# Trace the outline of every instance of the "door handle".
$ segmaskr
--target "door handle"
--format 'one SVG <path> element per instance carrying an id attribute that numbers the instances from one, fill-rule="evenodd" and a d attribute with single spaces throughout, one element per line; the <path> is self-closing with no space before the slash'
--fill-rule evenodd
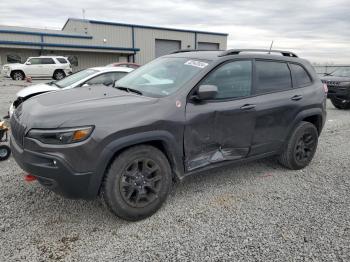
<path id="1" fill-rule="evenodd" d="M 255 108 L 257 106 L 253 104 L 246 104 L 241 107 L 239 108 L 242 110 L 250 110 Z"/>
<path id="2" fill-rule="evenodd" d="M 291 97 L 291 100 L 296 101 L 298 101 L 302 99 L 304 97 L 301 95 L 293 95 L 295 96 Z"/>

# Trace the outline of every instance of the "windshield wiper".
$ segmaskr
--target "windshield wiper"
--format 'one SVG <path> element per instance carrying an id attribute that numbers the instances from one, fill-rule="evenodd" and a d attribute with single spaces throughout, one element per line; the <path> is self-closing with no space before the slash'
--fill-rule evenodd
<path id="1" fill-rule="evenodd" d="M 126 91 L 130 93 L 131 92 L 141 95 L 143 95 L 143 93 L 141 91 L 134 89 L 126 87 L 120 86 L 118 86 L 114 87 L 120 90 Z"/>

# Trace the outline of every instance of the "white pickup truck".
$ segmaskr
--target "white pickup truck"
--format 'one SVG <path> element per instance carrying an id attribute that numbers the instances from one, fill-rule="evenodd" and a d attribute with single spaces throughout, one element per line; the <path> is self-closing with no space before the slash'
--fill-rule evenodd
<path id="1" fill-rule="evenodd" d="M 58 80 L 63 78 L 68 75 L 72 73 L 71 65 L 67 58 L 60 56 L 42 56 L 38 57 L 29 57 L 24 64 L 19 63 L 9 64 L 4 64 L 2 72 L 6 77 L 10 77 L 14 80 L 23 80 L 27 77 L 33 77 L 31 78 L 42 77 L 49 77 Z"/>

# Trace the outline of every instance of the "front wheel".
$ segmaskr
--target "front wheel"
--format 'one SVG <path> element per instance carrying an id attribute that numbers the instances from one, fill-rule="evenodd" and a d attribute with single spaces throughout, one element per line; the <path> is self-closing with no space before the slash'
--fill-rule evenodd
<path id="1" fill-rule="evenodd" d="M 350 99 L 345 99 L 335 98 L 331 98 L 331 101 L 335 108 L 336 107 L 338 109 L 350 109 Z"/>
<path id="2" fill-rule="evenodd" d="M 317 146 L 318 142 L 318 132 L 315 126 L 308 122 L 303 121 L 295 128 L 287 144 L 279 158 L 279 162 L 284 166 L 290 169 L 294 170 L 298 170 L 303 168 L 307 166 L 311 161 L 316 151 Z"/>
<path id="3" fill-rule="evenodd" d="M 11 151 L 11 150 L 8 146 L 4 145 L 0 145 L 0 161 L 2 161 L 6 160 L 10 157 Z"/>
<path id="4" fill-rule="evenodd" d="M 26 79 L 25 78 L 25 76 L 23 72 L 19 71 L 15 71 L 11 73 L 11 75 L 12 79 L 17 81 L 22 80 Z"/>
<path id="5" fill-rule="evenodd" d="M 133 221 L 140 220 L 150 216 L 156 212 L 166 200 L 170 190 L 172 182 L 172 172 L 168 160 L 161 151 L 154 147 L 146 145 L 142 145 L 129 148 L 115 158 L 105 175 L 101 190 L 101 196 L 107 206 L 114 214 L 123 219 Z"/>

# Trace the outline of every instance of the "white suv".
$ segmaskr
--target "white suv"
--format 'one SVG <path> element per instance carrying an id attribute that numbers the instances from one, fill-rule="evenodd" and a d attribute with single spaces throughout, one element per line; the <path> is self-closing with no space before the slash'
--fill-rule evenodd
<path id="1" fill-rule="evenodd" d="M 29 57 L 24 64 L 18 63 L 11 64 L 7 64 L 3 66 L 3 74 L 8 77 L 10 77 L 14 80 L 23 80 L 27 77 L 33 77 L 31 78 L 40 77 L 49 77 L 58 80 L 63 78 L 68 75 L 72 73 L 72 69 L 70 63 L 66 57 L 60 56 L 41 56 L 39 57 Z"/>

